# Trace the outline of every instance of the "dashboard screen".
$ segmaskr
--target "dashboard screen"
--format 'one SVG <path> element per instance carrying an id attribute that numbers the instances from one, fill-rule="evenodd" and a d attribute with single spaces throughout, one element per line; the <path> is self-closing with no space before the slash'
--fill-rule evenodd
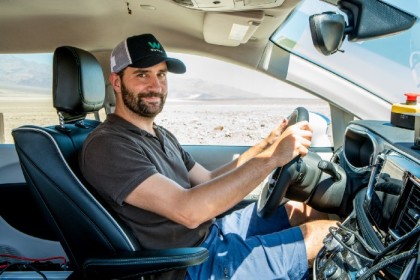
<path id="1" fill-rule="evenodd" d="M 418 222 L 420 214 L 418 202 L 420 191 L 420 185 L 418 177 L 412 171 L 418 170 L 417 165 L 413 164 L 406 158 L 396 153 L 392 153 L 387 155 L 382 155 L 378 158 L 376 168 L 373 170 L 372 181 L 367 194 L 367 202 L 365 206 L 372 223 L 376 228 L 379 234 L 385 238 L 395 240 L 413 229 Z"/>

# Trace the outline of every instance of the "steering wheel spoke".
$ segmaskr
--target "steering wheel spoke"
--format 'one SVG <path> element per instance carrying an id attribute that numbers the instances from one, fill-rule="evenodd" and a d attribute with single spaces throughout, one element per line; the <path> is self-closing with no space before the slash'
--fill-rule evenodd
<path id="1" fill-rule="evenodd" d="M 298 156 L 293 159 L 285 165 L 274 170 L 265 186 L 262 189 L 257 204 L 257 212 L 259 216 L 265 218 L 271 216 L 279 205 L 285 202 L 284 198 L 290 185 L 296 180 L 299 175 L 300 166 L 301 162 L 301 158 Z M 297 107 L 288 118 L 288 126 L 294 125 L 296 123 L 302 121 L 309 121 L 309 113 L 304 107 Z"/>

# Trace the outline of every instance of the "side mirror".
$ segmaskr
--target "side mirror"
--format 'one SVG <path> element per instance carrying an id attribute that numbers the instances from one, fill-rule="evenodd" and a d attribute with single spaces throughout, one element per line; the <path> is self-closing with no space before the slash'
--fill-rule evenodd
<path id="1" fill-rule="evenodd" d="M 311 33 L 312 40 L 315 47 L 318 51 L 325 55 L 330 55 L 338 51 L 342 44 L 345 35 L 346 23 L 343 15 L 332 12 L 325 12 L 321 14 L 316 14 L 309 17 L 309 21 Z"/>

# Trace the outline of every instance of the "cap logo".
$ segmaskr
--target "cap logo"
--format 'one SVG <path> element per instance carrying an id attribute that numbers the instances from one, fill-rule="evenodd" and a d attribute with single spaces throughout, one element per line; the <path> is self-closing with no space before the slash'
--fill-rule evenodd
<path id="1" fill-rule="evenodd" d="M 152 48 L 156 49 L 160 49 L 160 44 L 156 42 L 148 42 L 149 46 Z"/>

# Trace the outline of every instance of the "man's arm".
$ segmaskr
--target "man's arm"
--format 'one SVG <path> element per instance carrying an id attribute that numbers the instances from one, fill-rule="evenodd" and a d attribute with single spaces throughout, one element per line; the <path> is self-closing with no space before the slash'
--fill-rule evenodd
<path id="1" fill-rule="evenodd" d="M 306 156 L 312 135 L 308 122 L 302 122 L 288 128 L 275 142 L 263 151 L 234 169 L 210 180 L 202 183 L 191 189 L 184 189 L 175 182 L 159 174 L 153 175 L 144 181 L 127 196 L 125 201 L 130 204 L 154 212 L 189 228 L 195 228 L 200 224 L 222 213 L 237 204 L 277 167 L 285 164 L 298 155 Z"/>
<path id="2" fill-rule="evenodd" d="M 208 171 L 202 166 L 197 164 L 190 173 L 190 179 L 194 186 L 202 182 L 203 182 L 203 178 L 206 181 L 226 173 L 233 169 L 238 167 L 257 155 L 262 152 L 273 144 L 280 136 L 286 127 L 287 125 L 287 119 L 283 118 L 279 126 L 272 130 L 269 135 L 257 144 L 251 147 L 237 158 L 226 164 L 212 171 Z"/>

